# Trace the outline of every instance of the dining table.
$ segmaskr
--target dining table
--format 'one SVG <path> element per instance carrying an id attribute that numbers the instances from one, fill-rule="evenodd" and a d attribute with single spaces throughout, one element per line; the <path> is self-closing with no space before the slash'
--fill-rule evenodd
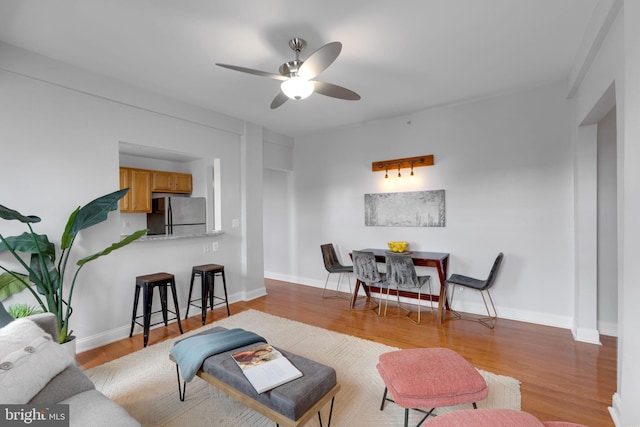
<path id="1" fill-rule="evenodd" d="M 436 322 L 441 325 L 445 309 L 450 309 L 446 295 L 446 282 L 448 267 L 449 253 L 421 251 L 408 251 L 403 253 L 410 255 L 413 261 L 415 266 L 436 268 L 437 273 L 440 284 L 440 290 L 438 295 L 422 294 L 419 298 L 438 302 L 438 308 Z M 382 289 L 373 285 L 369 285 L 357 279 L 351 304 L 351 308 L 355 307 L 358 294 L 361 284 L 368 299 L 371 292 L 381 293 Z M 385 249 L 371 248 L 367 248 L 360 251 L 373 252 L 377 262 L 384 263 L 387 254 L 392 252 Z M 411 292 L 400 290 L 391 289 L 389 294 L 398 295 L 404 297 L 416 298 L 416 294 Z M 444 305 L 439 302 L 444 300 Z"/>

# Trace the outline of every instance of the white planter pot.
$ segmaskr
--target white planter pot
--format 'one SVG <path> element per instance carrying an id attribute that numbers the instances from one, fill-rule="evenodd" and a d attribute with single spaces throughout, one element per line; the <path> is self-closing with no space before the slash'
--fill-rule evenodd
<path id="1" fill-rule="evenodd" d="M 72 336 L 68 337 L 68 340 L 61 344 L 68 352 L 73 358 L 75 358 L 76 352 L 76 338 L 75 336 Z"/>

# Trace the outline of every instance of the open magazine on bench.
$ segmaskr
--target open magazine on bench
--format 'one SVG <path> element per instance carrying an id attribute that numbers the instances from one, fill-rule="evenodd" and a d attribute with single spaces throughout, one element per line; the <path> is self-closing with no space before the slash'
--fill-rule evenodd
<path id="1" fill-rule="evenodd" d="M 231 355 L 241 369 L 246 377 L 258 393 L 262 393 L 300 377 L 303 375 L 290 361 L 277 350 L 270 345 L 265 344 Z"/>

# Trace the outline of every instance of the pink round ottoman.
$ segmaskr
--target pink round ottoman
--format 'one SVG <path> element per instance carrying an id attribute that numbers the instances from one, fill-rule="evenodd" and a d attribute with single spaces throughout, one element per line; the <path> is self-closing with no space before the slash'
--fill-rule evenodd
<path id="1" fill-rule="evenodd" d="M 535 417 L 529 413 L 515 410 L 501 409 L 479 409 L 475 410 L 467 410 L 452 412 L 440 415 L 429 420 L 422 425 L 425 427 L 515 427 L 544 427 L 544 424 Z"/>
<path id="2" fill-rule="evenodd" d="M 392 401 L 405 409 L 405 426 L 407 426 L 409 409 L 422 409 L 431 408 L 426 414 L 420 423 L 430 415 L 435 408 L 471 403 L 476 409 L 476 402 L 485 399 L 489 393 L 485 380 L 474 367 L 457 353 L 447 348 L 420 348 L 394 351 L 382 354 L 376 367 L 385 385 L 385 389 L 380 410 L 384 410 L 385 401 Z M 387 392 L 391 393 L 393 399 L 387 398 Z"/>
<path id="3" fill-rule="evenodd" d="M 542 424 L 546 427 L 588 427 L 584 425 L 569 422 L 559 421 L 547 421 Z"/>
<path id="4" fill-rule="evenodd" d="M 525 427 L 586 427 L 579 424 L 555 421 L 551 422 L 541 422 L 535 417 L 529 413 L 516 410 L 491 408 L 491 409 L 464 410 L 443 414 L 433 418 L 423 424 L 424 427 Z"/>

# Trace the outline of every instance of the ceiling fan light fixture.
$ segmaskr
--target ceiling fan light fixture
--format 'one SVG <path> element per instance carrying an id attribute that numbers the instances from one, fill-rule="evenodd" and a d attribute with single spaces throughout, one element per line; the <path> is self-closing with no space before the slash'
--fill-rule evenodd
<path id="1" fill-rule="evenodd" d="M 294 76 L 284 81 L 281 85 L 281 89 L 284 94 L 291 99 L 299 100 L 304 99 L 311 95 L 314 90 L 314 86 L 312 82 L 303 78 L 298 76 Z"/>

